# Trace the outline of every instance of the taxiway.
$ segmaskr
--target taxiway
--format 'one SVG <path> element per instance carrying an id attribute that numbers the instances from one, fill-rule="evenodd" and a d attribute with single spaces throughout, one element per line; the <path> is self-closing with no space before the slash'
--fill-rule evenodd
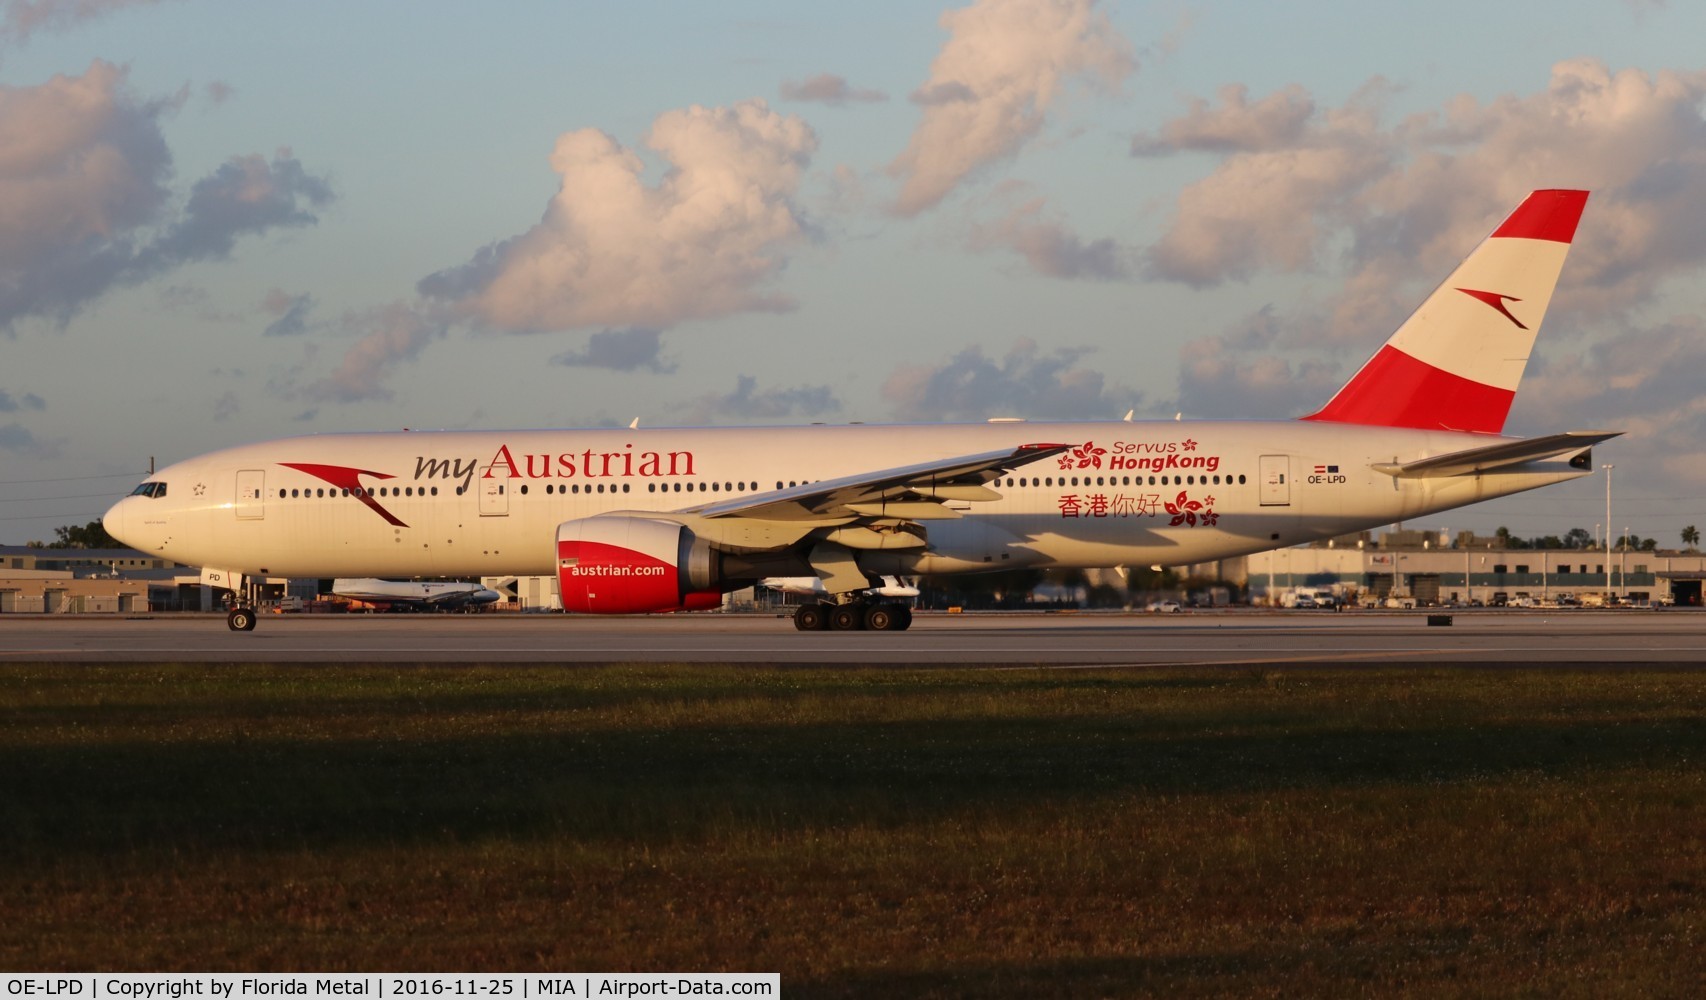
<path id="1" fill-rule="evenodd" d="M 263 616 L 256 632 L 230 633 L 220 616 L 162 615 L 122 618 L 0 617 L 0 662 L 97 662 L 698 663 L 816 665 L 1044 667 L 1055 668 L 1180 665 L 1471 664 L 1497 665 L 1706 663 L 1706 612 L 1665 611 L 1456 612 L 1451 626 L 1430 626 L 1425 613 L 1286 614 L 1218 611 L 1165 615 L 1123 614 L 921 614 L 905 633 L 798 633 L 787 619 L 766 615 L 708 615 L 608 618 L 550 615 Z"/>

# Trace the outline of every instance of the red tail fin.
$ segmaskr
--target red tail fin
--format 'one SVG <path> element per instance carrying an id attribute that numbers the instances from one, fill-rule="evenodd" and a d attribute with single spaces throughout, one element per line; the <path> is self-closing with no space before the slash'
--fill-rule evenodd
<path id="1" fill-rule="evenodd" d="M 1362 424 L 1499 433 L 1503 426 L 1588 196 L 1587 191 L 1545 190 L 1535 191 L 1467 257 L 1321 411 L 1302 419 Z"/>

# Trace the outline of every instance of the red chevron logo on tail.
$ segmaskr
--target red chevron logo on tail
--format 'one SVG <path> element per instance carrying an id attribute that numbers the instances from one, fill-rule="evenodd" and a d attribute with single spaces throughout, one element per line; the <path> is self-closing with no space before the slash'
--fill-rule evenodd
<path id="1" fill-rule="evenodd" d="M 1484 303 L 1493 308 L 1504 316 L 1520 329 L 1527 331 L 1528 327 L 1516 318 L 1505 305 L 1506 302 L 1521 302 L 1521 299 L 1508 295 L 1465 288 L 1456 289 Z"/>

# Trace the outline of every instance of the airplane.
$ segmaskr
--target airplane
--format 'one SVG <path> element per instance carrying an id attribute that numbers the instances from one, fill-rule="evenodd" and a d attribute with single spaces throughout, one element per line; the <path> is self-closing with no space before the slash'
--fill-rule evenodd
<path id="1" fill-rule="evenodd" d="M 473 609 L 500 601 L 500 593 L 472 582 L 397 581 L 369 578 L 335 578 L 331 590 L 334 595 L 385 610 L 391 610 L 400 607 L 410 609 L 454 610 Z"/>
<path id="2" fill-rule="evenodd" d="M 1539 190 L 1496 227 L 1322 408 L 1296 420 L 1037 423 L 1001 419 L 983 424 L 350 433 L 304 436 L 216 451 L 167 466 L 114 505 L 102 519 L 107 531 L 137 549 L 203 568 L 203 581 L 239 593 L 227 621 L 233 631 L 254 628 L 253 577 L 556 575 L 566 612 L 635 614 L 712 608 L 728 592 L 770 577 L 815 576 L 829 597 L 796 610 L 797 629 L 902 631 L 911 621 L 894 603 L 866 593 L 886 576 L 943 575 L 1033 567 L 1182 566 L 1324 539 L 1588 476 L 1593 446 L 1622 432 L 1578 430 L 1522 439 L 1501 432 L 1588 197 L 1586 190 Z"/>

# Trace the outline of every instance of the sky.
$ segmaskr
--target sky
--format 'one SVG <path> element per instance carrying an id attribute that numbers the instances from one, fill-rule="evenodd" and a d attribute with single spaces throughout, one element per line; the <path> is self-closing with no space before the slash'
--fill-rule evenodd
<path id="1" fill-rule="evenodd" d="M 219 3 L 206 0 L 0 0 L 0 544 L 52 539 L 54 527 L 94 519 L 149 469 L 221 447 L 304 433 L 360 430 L 967 421 L 990 419 L 1295 418 L 1322 405 L 1468 251 L 1533 188 L 1582 187 L 1593 192 L 1506 431 L 1625 430 L 1594 457 L 1614 465 L 1612 529 L 1678 545 L 1681 528 L 1706 518 L 1706 5 L 1660 0 L 1559 0 L 1539 19 L 1528 4 L 1299 1 L 1293 4 L 992 0 L 954 6 L 880 0 L 844 5 L 771 2 Z M 1558 535 L 1605 521 L 1605 479 L 1595 477 L 1445 514 L 1413 527 Z"/>

